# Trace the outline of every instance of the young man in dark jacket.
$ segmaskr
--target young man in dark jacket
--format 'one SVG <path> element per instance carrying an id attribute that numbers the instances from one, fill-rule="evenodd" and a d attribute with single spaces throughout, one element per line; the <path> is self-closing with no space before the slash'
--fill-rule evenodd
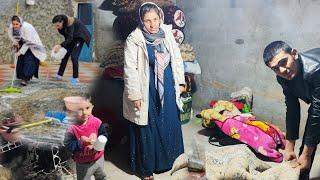
<path id="1" fill-rule="evenodd" d="M 285 98 L 285 103 L 287 108 L 286 117 L 286 139 L 287 137 L 285 152 L 285 161 L 297 159 L 301 172 L 300 179 L 309 179 L 310 170 L 314 159 L 316 148 L 320 140 L 320 59 L 320 48 L 310 50 L 303 53 L 298 53 L 296 49 L 292 49 L 288 44 L 282 41 L 275 41 L 266 46 L 263 56 L 265 64 L 269 67 L 276 73 L 278 82 L 282 87 Z M 310 105 L 308 112 L 308 117 L 304 133 L 303 139 L 298 158 L 294 152 L 295 141 L 299 138 L 300 110 L 300 107 L 299 98 Z"/>
<path id="2" fill-rule="evenodd" d="M 57 15 L 53 18 L 52 22 L 55 26 L 59 33 L 64 36 L 65 40 L 60 44 L 53 47 L 53 52 L 58 52 L 61 47 L 66 48 L 67 52 L 64 58 L 62 59 L 59 70 L 56 77 L 56 80 L 61 80 L 65 70 L 69 58 L 71 55 L 71 58 L 73 66 L 73 77 L 71 80 L 71 84 L 75 86 L 78 82 L 78 74 L 79 65 L 78 61 L 81 50 L 84 43 L 85 42 L 89 48 L 90 45 L 91 37 L 90 33 L 82 22 L 76 18 L 72 17 L 69 17 L 65 15 Z"/>

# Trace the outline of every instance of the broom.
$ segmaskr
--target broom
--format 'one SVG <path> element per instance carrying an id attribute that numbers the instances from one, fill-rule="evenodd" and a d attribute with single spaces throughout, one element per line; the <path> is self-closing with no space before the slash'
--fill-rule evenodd
<path id="1" fill-rule="evenodd" d="M 22 92 L 21 89 L 14 87 L 13 88 L 14 79 L 15 81 L 16 67 L 17 57 L 15 53 L 14 48 L 12 49 L 12 53 L 14 57 L 14 70 L 12 74 L 13 74 L 10 87 L 4 88 L 5 89 L 0 89 L 0 92 L 9 93 L 20 93 Z"/>
<path id="2" fill-rule="evenodd" d="M 47 119 L 43 120 L 27 124 L 22 125 L 8 126 L 10 127 L 2 125 L 1 128 L 6 130 L 7 133 L 11 133 L 13 129 L 17 129 L 22 130 L 20 129 L 30 128 L 36 126 L 38 126 L 44 124 L 49 123 L 53 121 L 53 119 Z"/>

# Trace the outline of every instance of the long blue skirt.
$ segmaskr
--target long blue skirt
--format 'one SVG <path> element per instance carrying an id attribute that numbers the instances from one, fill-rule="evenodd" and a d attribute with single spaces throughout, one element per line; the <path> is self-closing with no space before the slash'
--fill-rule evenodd
<path id="1" fill-rule="evenodd" d="M 33 76 L 37 78 L 38 78 L 39 65 L 39 61 L 33 54 L 30 49 L 23 55 L 20 55 L 18 58 L 16 68 L 16 74 L 18 79 L 27 80 L 27 81 L 31 79 L 32 79 Z"/>
<path id="2" fill-rule="evenodd" d="M 165 90 L 164 97 L 164 105 L 161 107 L 160 99 L 155 86 L 155 72 L 154 74 L 155 56 L 153 47 L 147 45 L 149 57 L 150 72 L 149 95 L 148 125 L 144 126 L 140 126 L 130 122 L 129 126 L 130 146 L 130 160 L 132 171 L 143 177 L 150 176 L 154 173 L 161 173 L 170 170 L 176 158 L 184 152 L 183 142 L 179 112 L 179 110 L 176 104 L 176 99 L 174 86 L 174 82 L 171 65 L 170 65 L 165 69 L 164 78 L 164 86 Z"/>

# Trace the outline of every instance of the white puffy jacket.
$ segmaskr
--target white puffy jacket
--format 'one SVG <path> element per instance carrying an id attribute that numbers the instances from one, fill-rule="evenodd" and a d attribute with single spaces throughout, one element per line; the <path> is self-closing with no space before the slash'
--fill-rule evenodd
<path id="1" fill-rule="evenodd" d="M 123 113 L 124 117 L 130 121 L 139 125 L 148 125 L 148 116 L 149 94 L 149 65 L 148 54 L 146 45 L 146 41 L 144 37 L 140 28 L 136 28 L 128 37 L 126 41 L 124 55 L 125 55 L 124 66 L 124 83 L 123 106 Z M 180 50 L 176 42 L 172 33 L 172 26 L 163 24 L 162 23 L 161 27 L 164 31 L 166 36 L 164 42 L 169 49 L 171 56 L 171 63 L 175 85 L 176 97 L 176 102 L 179 109 L 182 110 L 182 106 L 183 104 L 180 98 L 180 91 L 179 84 L 185 84 L 184 71 L 183 61 L 181 57 Z M 134 107 L 133 100 L 141 100 L 141 106 L 140 111 Z"/>

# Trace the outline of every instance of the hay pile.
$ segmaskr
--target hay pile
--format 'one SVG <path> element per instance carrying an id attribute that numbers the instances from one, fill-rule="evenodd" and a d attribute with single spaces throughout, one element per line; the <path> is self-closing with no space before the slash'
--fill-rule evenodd
<path id="1" fill-rule="evenodd" d="M 51 82 L 44 82 L 41 81 L 37 82 L 33 82 L 28 86 L 22 88 L 22 94 L 0 94 L 0 120 L 5 119 L 8 114 L 14 114 L 17 116 L 21 117 L 23 121 L 27 122 L 31 122 L 43 119 L 45 114 L 49 111 L 62 111 L 64 106 L 63 98 L 67 96 L 71 96 L 78 95 L 82 96 L 87 93 L 87 88 L 83 85 L 79 88 L 71 88 L 64 84 Z"/>

